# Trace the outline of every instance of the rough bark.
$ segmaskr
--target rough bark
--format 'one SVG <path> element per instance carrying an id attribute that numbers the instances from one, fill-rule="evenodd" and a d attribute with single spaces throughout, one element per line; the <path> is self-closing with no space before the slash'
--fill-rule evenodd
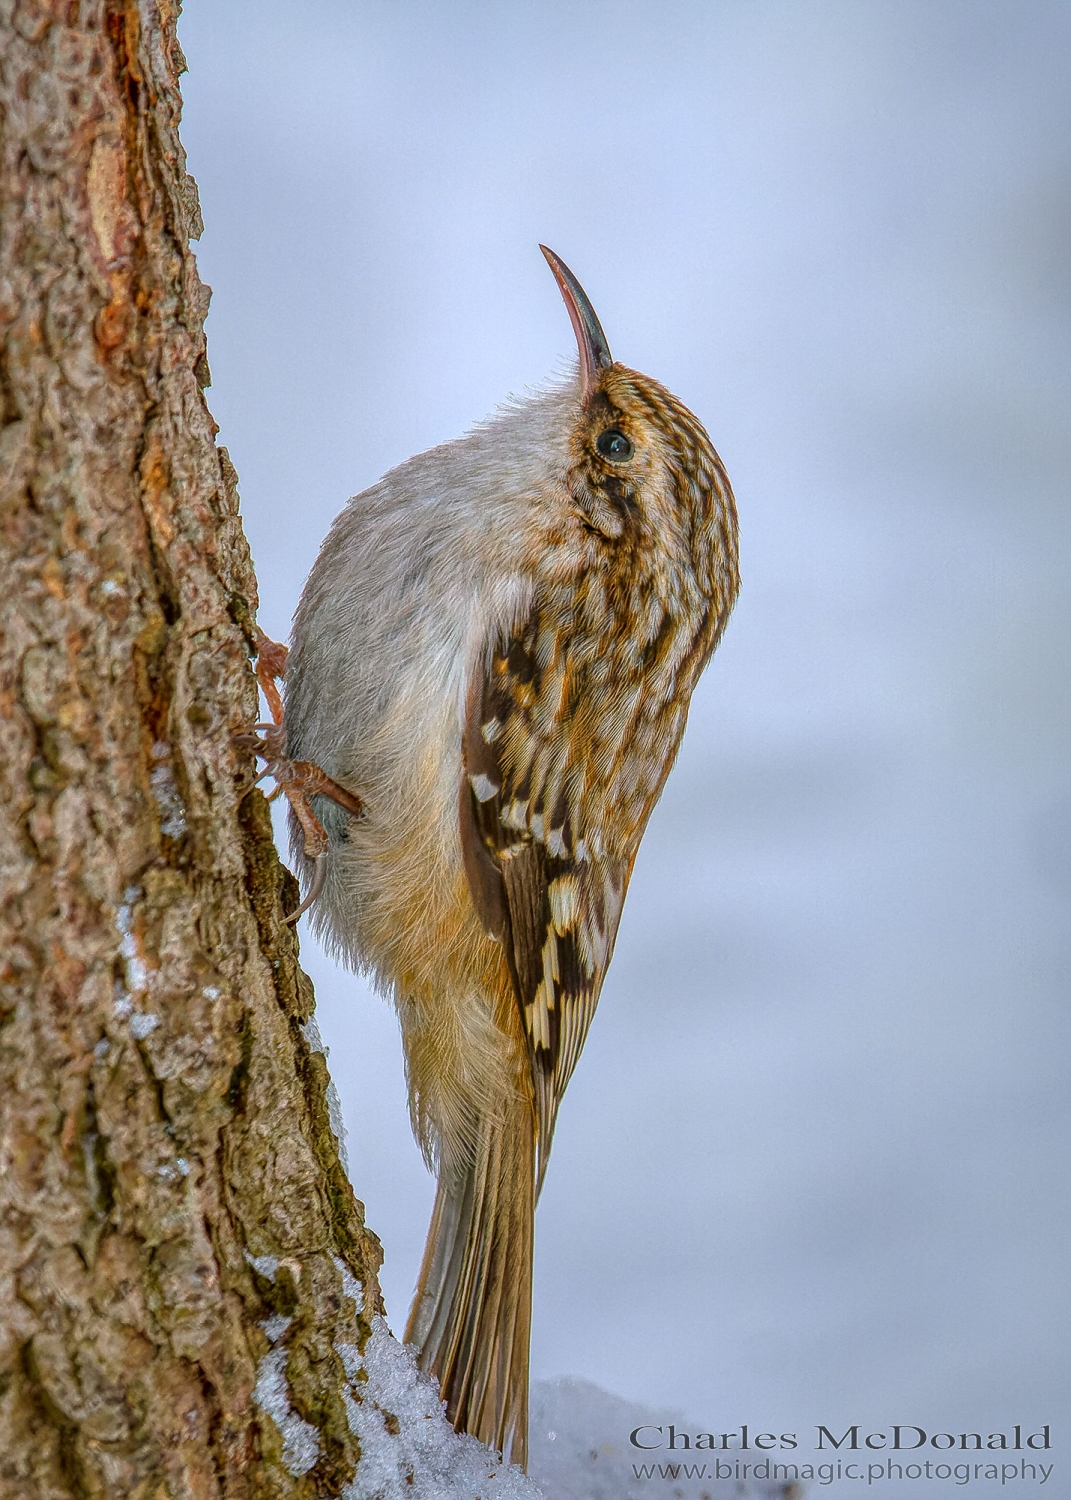
<path id="1" fill-rule="evenodd" d="M 239 518 L 235 476 L 201 393 L 208 380 L 202 325 L 209 300 L 189 249 L 200 215 L 179 139 L 177 5 L 159 0 L 0 0 L 0 530 L 4 571 L 0 663 L 0 878 L 2 882 L 2 1229 L 0 1233 L 0 1497 L 335 1496 L 353 1475 L 359 1454 L 344 1411 L 340 1345 L 362 1345 L 378 1303 L 379 1249 L 341 1167 L 325 1104 L 325 1064 L 302 1030 L 314 1003 L 283 916 L 297 889 L 276 858 L 267 807 L 235 737 L 258 716 L 250 652 L 256 586 Z"/>

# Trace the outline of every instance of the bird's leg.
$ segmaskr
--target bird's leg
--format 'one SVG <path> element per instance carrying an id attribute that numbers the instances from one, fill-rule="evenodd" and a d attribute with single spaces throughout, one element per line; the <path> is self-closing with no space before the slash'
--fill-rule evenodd
<path id="1" fill-rule="evenodd" d="M 360 799 L 333 780 L 315 763 L 285 757 L 284 707 L 277 683 L 286 673 L 288 650 L 286 646 L 273 641 L 258 627 L 256 676 L 270 710 L 272 723 L 255 726 L 257 734 L 247 737 L 255 754 L 265 761 L 263 776 L 271 776 L 276 785 L 269 801 L 281 793 L 286 796 L 304 834 L 304 853 L 313 863 L 313 876 L 308 893 L 298 908 L 283 920 L 292 924 L 313 904 L 323 889 L 327 873 L 328 841 L 325 829 L 313 810 L 311 800 L 316 795 L 326 796 L 355 817 L 364 811 Z"/>

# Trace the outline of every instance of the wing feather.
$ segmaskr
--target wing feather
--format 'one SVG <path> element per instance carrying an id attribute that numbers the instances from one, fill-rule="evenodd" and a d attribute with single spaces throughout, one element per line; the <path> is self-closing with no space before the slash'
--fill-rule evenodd
<path id="1" fill-rule="evenodd" d="M 475 674 L 468 700 L 464 735 L 460 822 L 465 865 L 476 909 L 487 931 L 504 943 L 527 1044 L 537 1119 L 538 1181 L 542 1182 L 558 1107 L 586 1039 L 613 948 L 631 863 L 592 853 L 602 845 L 598 830 L 578 827 L 586 773 L 569 730 L 573 711 L 567 662 L 555 655 L 553 637 L 535 619 L 496 646 L 488 666 Z"/>

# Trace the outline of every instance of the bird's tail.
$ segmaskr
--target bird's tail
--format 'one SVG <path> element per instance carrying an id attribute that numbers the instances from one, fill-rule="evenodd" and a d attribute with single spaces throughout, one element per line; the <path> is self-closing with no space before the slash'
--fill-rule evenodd
<path id="1" fill-rule="evenodd" d="M 471 1162 L 441 1173 L 418 1286 L 405 1339 L 419 1347 L 418 1362 L 438 1379 L 449 1418 L 457 1430 L 470 1433 L 512 1462 L 526 1467 L 534 1202 L 534 1143 L 531 1104 L 518 1096 L 501 1117 L 485 1116 L 478 1126 Z"/>

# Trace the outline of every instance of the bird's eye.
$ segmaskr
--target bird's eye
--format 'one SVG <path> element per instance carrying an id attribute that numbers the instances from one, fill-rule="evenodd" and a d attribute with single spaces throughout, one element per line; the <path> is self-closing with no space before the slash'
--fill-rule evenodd
<path id="1" fill-rule="evenodd" d="M 599 453 L 612 462 L 623 462 L 627 460 L 633 455 L 634 447 L 630 440 L 618 429 L 609 429 L 602 432 L 596 440 L 596 447 Z"/>

